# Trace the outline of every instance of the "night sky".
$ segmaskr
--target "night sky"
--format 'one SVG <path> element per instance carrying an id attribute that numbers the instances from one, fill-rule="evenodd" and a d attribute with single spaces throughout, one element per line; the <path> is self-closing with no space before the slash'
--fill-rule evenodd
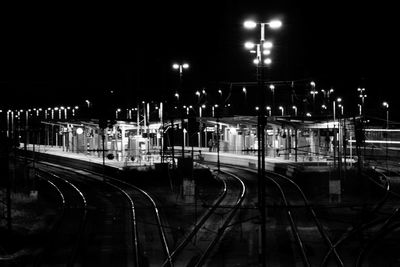
<path id="1" fill-rule="evenodd" d="M 136 103 L 140 99 L 158 100 L 175 91 L 179 75 L 170 67 L 174 61 L 187 61 L 191 67 L 184 75 L 186 90 L 193 92 L 204 87 L 213 90 L 224 87 L 227 82 L 255 82 L 255 71 L 250 54 L 242 47 L 246 40 L 257 40 L 260 31 L 246 31 L 241 24 L 248 18 L 267 21 L 273 18 L 280 18 L 284 24 L 281 30 L 267 32 L 274 44 L 271 68 L 268 75 L 269 79 L 275 81 L 295 81 L 295 87 L 304 87 L 311 80 L 315 81 L 318 89 L 333 87 L 339 95 L 344 97 L 349 109 L 356 109 L 357 87 L 365 87 L 367 91 L 367 108 L 381 116 L 381 101 L 388 100 L 393 110 L 400 105 L 400 101 L 396 98 L 399 55 L 398 24 L 395 4 L 372 1 L 357 4 L 353 2 L 327 1 L 317 4 L 307 1 L 307 4 L 287 1 L 165 1 L 161 3 L 149 1 L 134 1 L 130 5 L 100 4 L 72 5 L 63 4 L 2 7 L 1 30 L 0 87 L 1 91 L 0 106 L 25 106 L 69 104 L 83 104 L 85 99 L 94 98 L 108 89 L 116 90 L 118 101 L 122 104 Z"/>

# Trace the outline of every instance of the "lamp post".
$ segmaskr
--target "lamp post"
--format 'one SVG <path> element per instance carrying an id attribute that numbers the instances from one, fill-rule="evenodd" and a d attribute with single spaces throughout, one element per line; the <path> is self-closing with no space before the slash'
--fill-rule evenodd
<path id="1" fill-rule="evenodd" d="M 187 69 L 189 68 L 189 64 L 185 63 L 180 64 L 176 63 L 174 63 L 172 67 L 174 68 L 172 69 L 179 71 L 179 92 L 182 96 L 183 94 L 182 90 L 183 90 L 182 86 L 183 78 L 183 69 Z M 181 118 L 182 138 L 182 161 L 184 158 L 184 151 L 185 143 L 184 145 L 185 140 L 184 123 L 184 114 L 182 106 L 182 98 L 179 98 L 179 94 L 178 93 L 178 97 L 180 100 L 180 110 Z"/>
<path id="2" fill-rule="evenodd" d="M 318 91 L 315 90 L 315 83 L 316 82 L 312 81 L 310 83 L 311 87 L 311 89 L 310 93 L 312 94 L 313 100 L 313 113 L 315 116 L 315 95 L 318 94 Z"/>
<path id="3" fill-rule="evenodd" d="M 279 108 L 281 111 L 282 112 L 281 115 L 284 116 L 284 110 L 283 106 L 279 106 Z"/>
<path id="4" fill-rule="evenodd" d="M 341 110 L 341 114 L 340 112 L 341 116 L 343 116 L 343 112 L 345 112 L 343 110 L 344 108 L 342 104 L 338 104 L 338 106 Z"/>
<path id="5" fill-rule="evenodd" d="M 327 109 L 327 106 L 324 104 L 321 105 L 322 114 L 325 114 Z"/>
<path id="6" fill-rule="evenodd" d="M 271 107 L 269 106 L 267 106 L 266 109 L 268 112 L 268 116 L 271 116 Z"/>
<path id="7" fill-rule="evenodd" d="M 297 118 L 297 107 L 296 106 L 292 106 L 292 109 L 294 109 L 294 113 Z"/>
<path id="8" fill-rule="evenodd" d="M 78 110 L 79 108 L 79 106 L 75 106 L 72 110 L 72 115 L 74 118 L 75 114 L 75 110 Z"/>
<path id="9" fill-rule="evenodd" d="M 389 106 L 388 102 L 384 101 L 386 102 L 383 102 L 382 104 L 386 109 L 386 129 L 389 129 Z M 386 132 L 386 150 L 385 148 L 386 152 L 386 167 L 388 170 L 388 132 Z"/>
<path id="10" fill-rule="evenodd" d="M 389 129 L 389 106 L 388 102 L 384 101 L 386 102 L 383 102 L 382 104 L 386 109 L 386 129 Z"/>
<path id="11" fill-rule="evenodd" d="M 201 138 L 202 130 L 202 109 L 206 107 L 205 106 L 204 104 L 200 106 L 199 107 L 199 125 L 198 142 L 199 148 L 203 147 L 202 146 Z M 205 141 L 206 143 L 206 140 Z"/>
<path id="12" fill-rule="evenodd" d="M 266 221 L 265 198 L 265 126 L 266 122 L 265 117 L 265 100 L 264 79 L 264 64 L 268 65 L 272 60 L 268 58 L 264 60 L 264 55 L 269 54 L 269 52 L 261 52 L 261 49 L 266 50 L 270 50 L 272 47 L 272 43 L 265 40 L 265 26 L 268 26 L 273 29 L 281 28 L 282 23 L 278 20 L 273 20 L 266 23 L 257 23 L 253 21 L 248 21 L 244 22 L 244 28 L 253 29 L 260 25 L 260 43 L 256 45 L 257 50 L 256 51 L 257 57 L 254 61 L 257 65 L 257 69 L 258 73 L 257 77 L 258 87 L 258 92 L 261 94 L 259 98 L 260 106 L 258 114 L 258 137 L 259 141 L 258 152 L 258 203 L 260 212 L 261 228 L 261 254 L 260 260 L 262 266 L 266 266 L 265 259 L 266 261 L 266 230 L 265 225 Z M 251 43 L 247 43 L 246 48 L 250 48 L 255 47 Z"/>
<path id="13" fill-rule="evenodd" d="M 335 122 L 336 118 L 336 102 L 340 103 L 341 103 L 342 99 L 340 97 L 336 99 L 336 101 L 334 99 L 333 104 L 333 119 Z"/>
<path id="14" fill-rule="evenodd" d="M 121 110 L 119 107 L 118 109 L 116 109 L 115 113 L 116 119 L 118 119 L 118 115 Z"/>
<path id="15" fill-rule="evenodd" d="M 272 110 L 275 111 L 275 96 L 274 91 L 275 87 L 272 83 L 269 87 L 272 93 Z"/>
<path id="16" fill-rule="evenodd" d="M 58 119 L 61 119 L 61 109 L 57 107 L 55 107 L 54 110 L 57 111 L 58 111 Z"/>

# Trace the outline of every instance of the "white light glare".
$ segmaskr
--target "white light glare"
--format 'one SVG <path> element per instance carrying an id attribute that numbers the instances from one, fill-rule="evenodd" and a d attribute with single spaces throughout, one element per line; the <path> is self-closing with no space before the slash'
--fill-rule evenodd
<path id="1" fill-rule="evenodd" d="M 270 28 L 275 29 L 277 29 L 281 27 L 282 26 L 282 22 L 279 20 L 273 20 L 268 23 Z"/>
<path id="2" fill-rule="evenodd" d="M 259 64 L 259 58 L 258 60 L 257 58 L 253 60 L 254 65 L 255 64 Z"/>
<path id="3" fill-rule="evenodd" d="M 249 21 L 245 21 L 244 23 L 244 27 L 248 29 L 252 29 L 256 27 L 257 25 L 257 23 L 253 21 L 247 20 Z"/>
<path id="4" fill-rule="evenodd" d="M 244 44 L 244 45 L 246 49 L 253 49 L 255 46 L 256 45 L 252 42 L 249 41 Z"/>
<path id="5" fill-rule="evenodd" d="M 172 68 L 173 66 L 173 69 L 179 69 L 179 64 L 173 64 Z"/>
<path id="6" fill-rule="evenodd" d="M 271 49 L 273 47 L 273 43 L 269 41 L 265 41 L 267 42 L 264 42 L 263 47 L 265 49 Z"/>
<path id="7" fill-rule="evenodd" d="M 272 63 L 272 60 L 270 58 L 266 58 L 264 61 L 264 63 L 268 65 Z"/>
<path id="8" fill-rule="evenodd" d="M 271 51 L 269 50 L 264 50 L 263 53 L 265 55 L 270 55 Z"/>
<path id="9" fill-rule="evenodd" d="M 185 63 L 182 65 L 184 69 L 185 69 L 189 68 L 189 64 Z"/>

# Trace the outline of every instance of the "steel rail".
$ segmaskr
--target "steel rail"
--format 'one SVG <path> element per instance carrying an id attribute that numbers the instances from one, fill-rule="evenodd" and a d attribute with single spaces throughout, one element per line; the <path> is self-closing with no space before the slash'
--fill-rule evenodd
<path id="1" fill-rule="evenodd" d="M 237 176 L 231 173 L 224 171 L 220 170 L 220 172 L 224 173 L 234 178 L 240 183 L 241 187 L 241 192 L 235 204 L 230 212 L 228 216 L 225 220 L 223 224 L 219 229 L 218 233 L 217 234 L 207 248 L 198 261 L 195 265 L 197 267 L 202 266 L 205 262 L 207 258 L 208 257 L 215 246 L 221 239 L 224 234 L 226 229 L 236 213 L 238 209 L 243 201 L 246 194 L 246 187 L 243 181 Z"/>
<path id="2" fill-rule="evenodd" d="M 208 219 L 220 205 L 220 204 L 224 199 L 226 197 L 227 191 L 227 185 L 225 181 L 224 180 L 220 180 L 223 184 L 223 188 L 215 202 L 213 204 L 195 225 L 188 235 L 174 250 L 171 254 L 171 259 L 174 261 L 176 258 L 193 238 L 198 232 Z M 162 266 L 166 266 L 167 262 L 168 261 L 165 261 Z"/>

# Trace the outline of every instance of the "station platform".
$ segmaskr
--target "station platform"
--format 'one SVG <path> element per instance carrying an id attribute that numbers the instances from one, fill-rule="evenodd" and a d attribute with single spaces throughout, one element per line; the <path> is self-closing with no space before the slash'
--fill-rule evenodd
<path id="1" fill-rule="evenodd" d="M 251 155 L 229 153 L 223 152 L 211 152 L 206 148 L 200 148 L 196 147 L 192 150 L 189 148 L 185 152 L 187 156 L 192 156 L 192 152 L 193 151 L 193 159 L 200 161 L 214 162 L 217 163 L 219 157 L 219 162 L 223 164 L 229 164 L 257 169 L 258 158 L 256 152 Z M 325 158 L 318 161 L 309 161 L 302 157 L 296 161 L 293 159 L 285 159 L 282 157 L 266 157 L 265 162 L 266 170 L 275 171 L 278 169 L 285 169 L 287 175 L 291 176 L 292 172 L 297 168 L 320 168 L 324 166 L 330 166 L 331 162 Z M 98 164 L 103 164 L 103 157 L 102 153 L 81 153 L 66 151 L 63 147 L 55 146 L 36 145 L 28 144 L 26 147 L 27 150 L 32 151 L 80 160 Z M 128 167 L 132 167 L 151 166 L 157 163 L 161 163 L 161 155 L 158 153 L 153 153 L 152 155 L 140 157 L 132 160 L 127 157 L 123 158 L 116 157 L 112 159 L 105 157 L 104 162 L 105 165 L 113 168 L 122 169 Z M 182 147 L 175 147 L 178 157 Z M 20 144 L 20 150 L 24 150 L 25 148 L 24 144 Z"/>

